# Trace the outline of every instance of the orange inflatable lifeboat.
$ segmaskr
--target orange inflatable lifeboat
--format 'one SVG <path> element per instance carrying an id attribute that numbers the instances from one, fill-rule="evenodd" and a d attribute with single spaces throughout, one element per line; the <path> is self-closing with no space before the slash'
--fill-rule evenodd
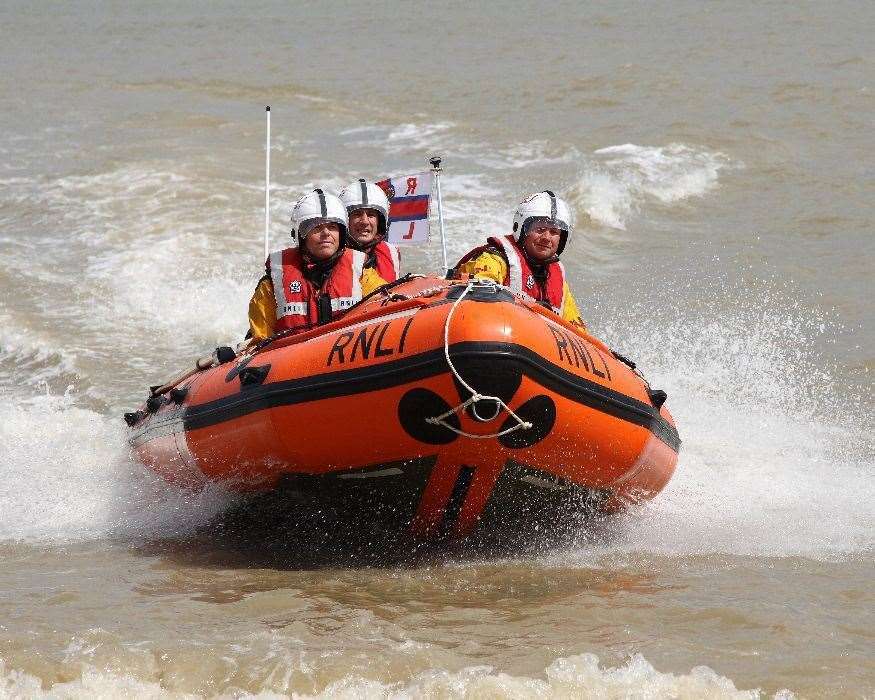
<path id="1" fill-rule="evenodd" d="M 288 490 L 313 499 L 337 499 L 367 516 L 390 512 L 395 523 L 420 538 L 460 537 L 506 525 L 555 508 L 611 511 L 658 494 L 675 470 L 680 440 L 662 391 L 652 390 L 632 363 L 546 309 L 494 283 L 408 276 L 373 293 L 339 320 L 293 337 L 280 334 L 236 355 L 226 348 L 209 367 L 155 388 L 145 407 L 127 415 L 131 445 L 141 461 L 166 479 L 195 488 L 215 480 L 236 491 Z"/>

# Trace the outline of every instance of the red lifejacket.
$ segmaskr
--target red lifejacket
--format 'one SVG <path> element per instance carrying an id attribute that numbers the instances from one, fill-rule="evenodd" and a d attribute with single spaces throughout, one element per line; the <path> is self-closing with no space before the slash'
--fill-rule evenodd
<path id="1" fill-rule="evenodd" d="M 276 319 L 275 332 L 290 329 L 306 330 L 319 324 L 318 303 L 320 295 L 329 295 L 333 319 L 338 317 L 362 298 L 361 281 L 362 272 L 367 257 L 365 253 L 347 248 L 337 260 L 320 289 L 307 279 L 304 273 L 305 263 L 298 248 L 289 248 L 272 253 L 268 258 L 267 267 L 273 286 L 276 305 Z"/>
<path id="2" fill-rule="evenodd" d="M 377 272 L 385 282 L 392 282 L 396 280 L 400 277 L 400 255 L 398 247 L 385 241 L 379 241 L 372 250 L 376 261 L 375 267 Z"/>
<path id="3" fill-rule="evenodd" d="M 490 247 L 498 250 L 507 263 L 507 271 L 503 284 L 518 294 L 524 294 L 538 301 L 545 301 L 549 303 L 554 312 L 561 316 L 564 310 L 565 271 L 562 263 L 556 260 L 546 265 L 547 275 L 546 284 L 542 286 L 537 282 L 527 258 L 512 235 L 487 238 L 487 245 L 476 248 L 463 257 L 456 265 L 456 269 L 464 263 L 474 260 L 481 254 L 489 251 Z"/>

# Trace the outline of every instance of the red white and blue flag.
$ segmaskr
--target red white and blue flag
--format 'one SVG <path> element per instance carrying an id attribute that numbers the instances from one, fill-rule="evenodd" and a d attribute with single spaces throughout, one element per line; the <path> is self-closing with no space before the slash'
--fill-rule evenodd
<path id="1" fill-rule="evenodd" d="M 429 207 L 432 185 L 432 173 L 428 171 L 412 175 L 387 179 L 375 183 L 383 189 L 390 201 L 389 224 L 387 239 L 390 243 L 404 245 L 414 245 L 426 243 L 429 237 Z"/>

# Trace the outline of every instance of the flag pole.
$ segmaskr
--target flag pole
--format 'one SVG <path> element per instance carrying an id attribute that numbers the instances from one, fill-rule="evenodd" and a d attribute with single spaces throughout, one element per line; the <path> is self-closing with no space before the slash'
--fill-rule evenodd
<path id="1" fill-rule="evenodd" d="M 441 189 L 440 185 L 441 161 L 441 156 L 433 156 L 429 161 L 432 166 L 432 172 L 434 177 L 438 216 L 438 222 L 441 236 L 442 254 L 444 273 L 445 275 L 449 269 L 447 257 L 446 242 L 443 217 Z"/>
<path id="2" fill-rule="evenodd" d="M 264 258 L 267 259 L 269 255 L 269 227 L 270 221 L 269 198 L 270 182 L 269 184 L 270 172 L 270 106 L 266 106 L 266 136 L 265 159 L 265 219 L 264 242 Z"/>

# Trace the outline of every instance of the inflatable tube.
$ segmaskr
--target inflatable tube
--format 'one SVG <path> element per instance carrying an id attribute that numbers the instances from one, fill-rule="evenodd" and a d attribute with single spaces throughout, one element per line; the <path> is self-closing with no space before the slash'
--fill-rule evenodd
<path id="1" fill-rule="evenodd" d="M 538 503 L 611 511 L 656 495 L 668 482 L 676 466 L 680 440 L 662 391 L 653 391 L 629 361 L 540 306 L 492 283 L 407 277 L 364 300 L 340 320 L 302 334 L 274 337 L 223 363 L 192 374 L 150 398 L 141 411 L 128 415 L 130 442 L 142 462 L 168 480 L 196 488 L 212 480 L 238 492 L 304 488 L 315 496 L 343 493 L 391 510 L 399 525 L 421 538 L 464 536 L 524 517 Z"/>

